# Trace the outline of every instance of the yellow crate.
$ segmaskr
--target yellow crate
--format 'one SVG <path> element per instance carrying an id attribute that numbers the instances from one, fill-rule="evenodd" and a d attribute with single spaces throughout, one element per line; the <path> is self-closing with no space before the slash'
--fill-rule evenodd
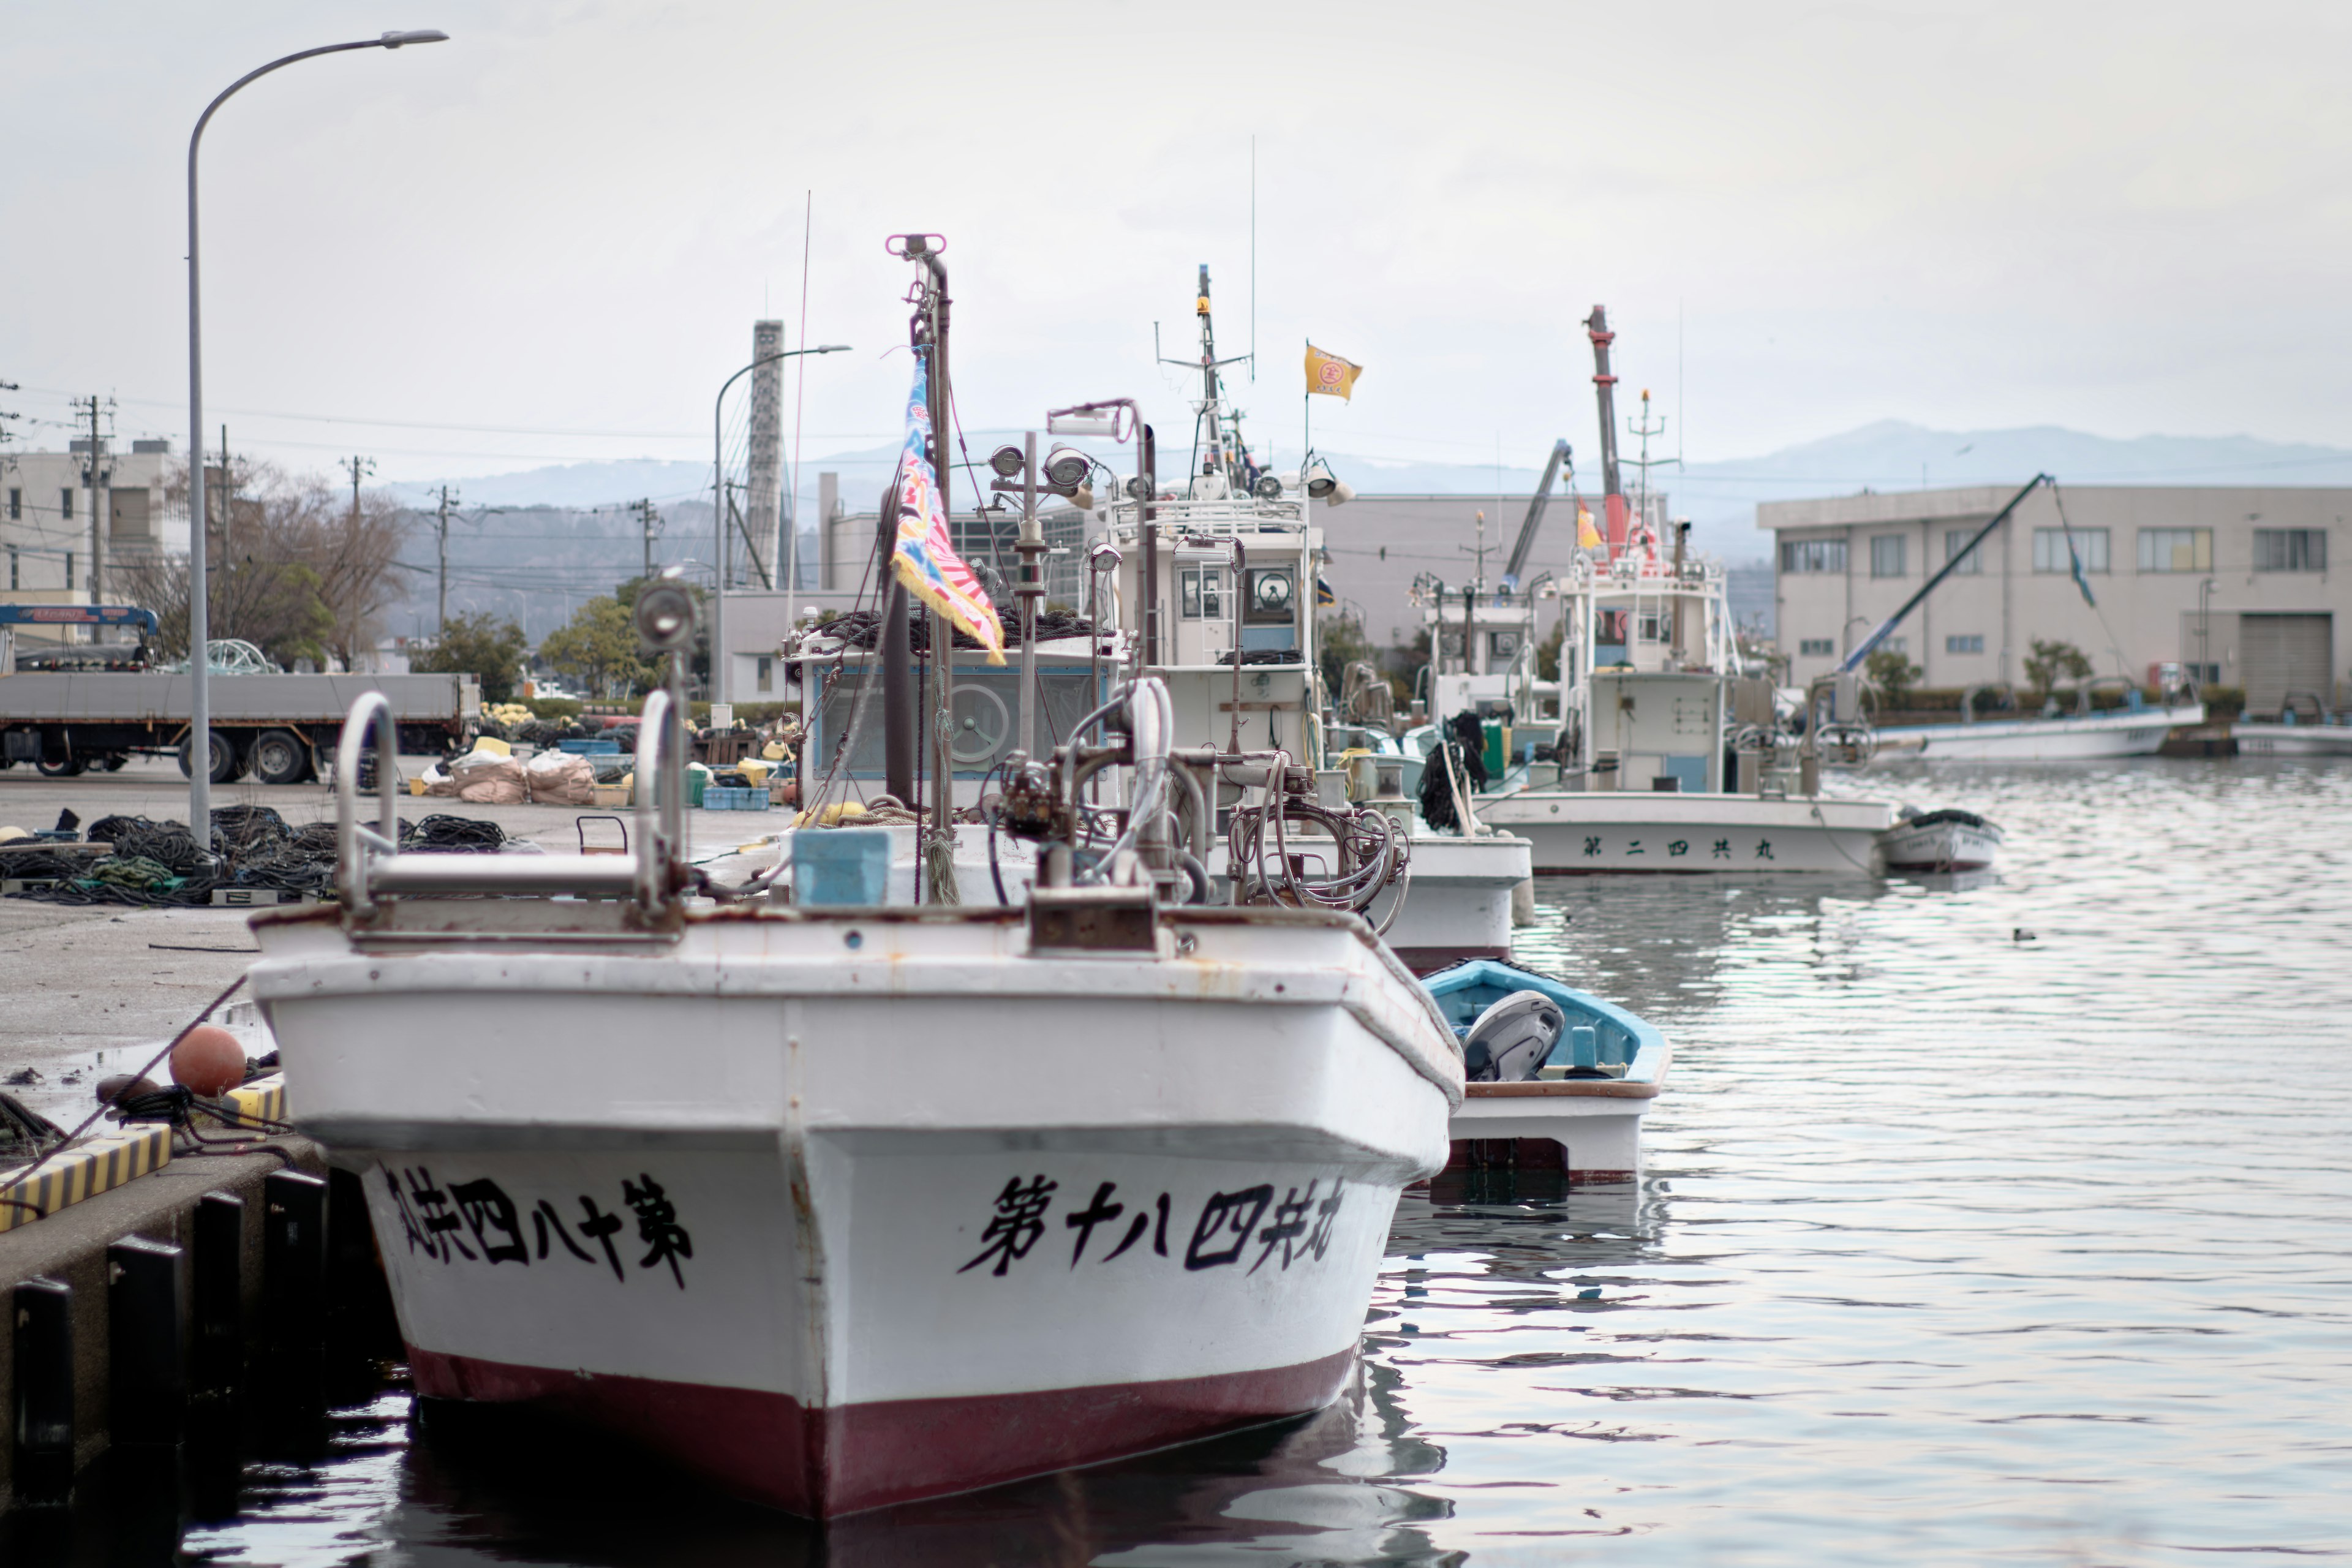
<path id="1" fill-rule="evenodd" d="M 28 1181 L 0 1179 L 0 1196 L 16 1201 L 0 1205 L 0 1232 L 32 1222 L 37 1215 L 18 1204 L 35 1205 L 44 1216 L 163 1167 L 172 1157 L 172 1130 L 166 1123 L 138 1123 L 118 1131 L 95 1134 L 49 1159 Z"/>

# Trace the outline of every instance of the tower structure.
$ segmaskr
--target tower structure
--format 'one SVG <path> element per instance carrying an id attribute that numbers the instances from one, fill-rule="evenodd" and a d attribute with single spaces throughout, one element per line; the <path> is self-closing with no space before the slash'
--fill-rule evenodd
<path id="1" fill-rule="evenodd" d="M 782 455 L 781 425 L 783 322 L 772 320 L 755 321 L 752 359 L 757 366 L 752 373 L 743 531 L 751 542 L 749 565 L 751 578 L 763 586 L 773 586 L 775 564 L 786 560 L 782 530 Z"/>

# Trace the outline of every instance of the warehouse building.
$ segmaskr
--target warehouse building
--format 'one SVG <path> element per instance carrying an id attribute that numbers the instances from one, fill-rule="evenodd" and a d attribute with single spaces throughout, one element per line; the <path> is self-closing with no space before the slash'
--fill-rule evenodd
<path id="1" fill-rule="evenodd" d="M 2249 714 L 2273 715 L 2295 693 L 2309 693 L 2337 709 L 2352 687 L 2335 632 L 2337 616 L 2352 616 L 2352 587 L 2330 573 L 2330 548 L 2342 549 L 2352 489 L 2330 488 L 2200 488 L 2157 486 L 2042 487 L 1971 551 L 1970 542 L 2017 490 L 1990 485 L 1768 503 L 1758 507 L 1758 527 L 1775 536 L 1777 639 L 1797 685 L 1833 669 L 1841 658 L 1955 555 L 1961 563 L 1885 645 L 1905 653 L 1932 688 L 2026 683 L 2022 666 L 2035 639 L 2070 643 L 2090 658 L 2098 672 L 2152 683 L 2158 665 L 2178 661 L 2210 686 L 2243 688 Z M 2087 603 L 2074 576 L 2076 561 L 2095 603 Z"/>

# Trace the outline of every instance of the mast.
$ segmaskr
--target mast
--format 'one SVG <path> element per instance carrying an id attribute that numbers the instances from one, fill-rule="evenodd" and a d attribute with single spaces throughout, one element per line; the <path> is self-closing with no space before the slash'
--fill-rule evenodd
<path id="1" fill-rule="evenodd" d="M 1622 489 L 1613 411 L 1613 388 L 1617 380 L 1611 368 L 1610 350 L 1615 334 L 1607 326 L 1605 307 L 1597 303 L 1584 323 L 1594 352 L 1596 371 L 1593 376 L 1601 427 L 1606 545 L 1609 557 L 1613 561 L 1623 550 L 1627 538 L 1628 507 Z"/>

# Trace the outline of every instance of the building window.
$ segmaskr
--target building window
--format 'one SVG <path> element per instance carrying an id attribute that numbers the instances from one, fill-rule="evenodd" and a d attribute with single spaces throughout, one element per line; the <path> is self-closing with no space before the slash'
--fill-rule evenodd
<path id="1" fill-rule="evenodd" d="M 2182 573 L 2211 571 L 2212 561 L 2211 529 L 2143 529 L 2138 533 L 2138 570 L 2143 573 Z"/>
<path id="2" fill-rule="evenodd" d="M 1801 657 L 1832 657 L 1834 653 L 1833 640 L 1827 638 L 1801 638 L 1799 649 Z"/>
<path id="3" fill-rule="evenodd" d="M 22 489 L 18 488 L 11 488 L 7 493 L 7 517 L 12 521 L 20 521 L 22 517 Z"/>
<path id="4" fill-rule="evenodd" d="M 1847 544 L 1843 539 L 1784 541 L 1780 547 L 1780 570 L 1787 574 L 1843 574 L 1847 568 Z"/>
<path id="5" fill-rule="evenodd" d="M 12 591 L 16 590 L 21 586 L 19 577 L 19 558 L 17 551 L 12 548 L 8 552 L 9 576 L 9 587 Z"/>
<path id="6" fill-rule="evenodd" d="M 762 656 L 756 658 L 756 689 L 764 694 L 772 691 L 773 658 L 769 656 Z"/>
<path id="7" fill-rule="evenodd" d="M 1948 655 L 1981 655 L 1984 650 L 1984 639 L 1981 634 L 1948 635 L 1945 640 L 1945 650 Z"/>
<path id="8" fill-rule="evenodd" d="M 2326 530 L 2315 529 L 2269 530 L 2253 530 L 2253 569 L 2258 572 L 2324 573 L 2326 569 Z"/>
<path id="9" fill-rule="evenodd" d="M 2063 529 L 2036 529 L 2033 533 L 2033 571 L 2038 574 L 2071 574 L 2073 568 L 2068 548 L 2068 534 Z M 2073 543 L 2085 574 L 2105 574 L 2109 570 L 2109 531 L 2103 529 L 2073 530 Z"/>
<path id="10" fill-rule="evenodd" d="M 73 552 L 67 552 L 64 556 L 65 581 L 64 587 L 70 592 L 74 586 L 74 570 L 75 559 Z"/>
<path id="11" fill-rule="evenodd" d="M 1906 537 L 1902 535 L 1873 536 L 1870 542 L 1871 574 L 1874 578 L 1886 578 L 1900 577 L 1906 574 Z"/>
<path id="12" fill-rule="evenodd" d="M 1948 563 L 1957 560 L 1958 563 L 1952 568 L 1953 574 L 1982 574 L 1982 558 L 1981 552 L 1969 547 L 1976 531 L 1969 529 L 1948 530 L 1945 535 L 1945 558 Z"/>
<path id="13" fill-rule="evenodd" d="M 74 510 L 75 491 L 70 489 L 65 489 L 60 490 L 61 501 L 61 515 L 67 521 L 71 521 L 74 517 Z"/>

